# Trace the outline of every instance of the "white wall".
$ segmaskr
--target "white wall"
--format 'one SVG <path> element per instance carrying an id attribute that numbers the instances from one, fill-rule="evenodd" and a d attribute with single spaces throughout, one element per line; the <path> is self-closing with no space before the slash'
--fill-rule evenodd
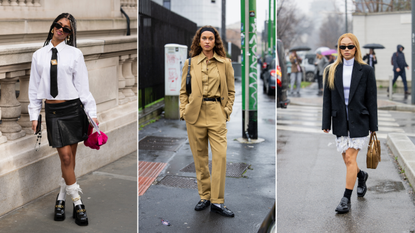
<path id="1" fill-rule="evenodd" d="M 397 45 L 400 44 L 405 47 L 404 53 L 407 64 L 411 67 L 411 12 L 404 12 L 375 13 L 367 14 L 353 14 L 353 32 L 357 37 L 361 46 L 361 47 L 363 55 L 370 51 L 362 48 L 366 43 L 378 43 L 383 45 L 386 49 L 380 49 L 374 50 L 378 59 L 378 63 L 375 67 L 375 73 L 377 81 L 377 85 L 385 85 L 391 74 L 393 76 L 391 61 L 392 54 L 397 51 Z M 411 79 L 411 74 L 410 70 L 406 70 L 407 79 L 409 84 Z M 399 86 L 401 85 L 401 78 L 398 78 Z"/>
<path id="2" fill-rule="evenodd" d="M 213 4 L 211 0 L 199 0 L 195 1 L 183 0 L 171 0 L 171 10 L 176 13 L 196 23 L 199 28 L 206 25 L 210 25 L 217 28 L 221 28 L 222 8 L 221 9 L 222 4 L 222 0 L 217 0 Z"/>

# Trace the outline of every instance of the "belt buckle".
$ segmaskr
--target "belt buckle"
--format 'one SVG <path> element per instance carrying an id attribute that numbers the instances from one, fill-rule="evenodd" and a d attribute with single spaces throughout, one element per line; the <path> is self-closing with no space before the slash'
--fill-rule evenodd
<path id="1" fill-rule="evenodd" d="M 58 64 L 56 59 L 52 59 L 54 60 L 51 60 L 51 64 L 53 65 L 57 65 Z"/>

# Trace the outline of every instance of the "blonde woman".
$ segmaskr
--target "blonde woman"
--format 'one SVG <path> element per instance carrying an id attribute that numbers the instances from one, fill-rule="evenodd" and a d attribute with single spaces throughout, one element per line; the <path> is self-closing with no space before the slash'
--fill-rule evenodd
<path id="1" fill-rule="evenodd" d="M 347 169 L 346 178 L 346 188 L 342 199 L 335 211 L 340 214 L 349 212 L 351 205 L 350 201 L 352 192 L 356 182 L 356 177 L 358 178 L 357 197 L 363 197 L 366 193 L 367 189 L 366 182 L 369 174 L 358 168 L 356 160 L 359 151 L 366 145 L 369 131 L 378 131 L 377 104 L 376 82 L 373 68 L 363 62 L 359 43 L 355 35 L 347 33 L 339 37 L 338 41 L 338 56 L 336 61 L 325 69 L 324 76 L 324 88 L 323 105 L 322 128 L 325 133 L 329 133 L 332 124 L 333 134 L 336 135 L 336 142 L 337 150 L 342 153 L 343 159 Z"/>

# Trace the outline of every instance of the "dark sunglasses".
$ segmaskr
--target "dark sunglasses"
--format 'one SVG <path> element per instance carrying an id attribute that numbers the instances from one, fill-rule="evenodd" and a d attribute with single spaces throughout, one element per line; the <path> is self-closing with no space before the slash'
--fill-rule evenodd
<path id="1" fill-rule="evenodd" d="M 346 45 L 342 45 L 338 47 L 342 50 L 345 50 L 347 47 L 350 51 L 351 50 L 355 48 L 355 45 L 351 45 L 345 46 Z"/>
<path id="2" fill-rule="evenodd" d="M 69 28 L 65 27 L 62 27 L 62 25 L 56 22 L 52 24 L 54 25 L 53 26 L 57 29 L 60 30 L 58 29 L 64 28 L 62 30 L 64 31 L 62 32 L 68 33 L 72 33 L 72 32 Z"/>

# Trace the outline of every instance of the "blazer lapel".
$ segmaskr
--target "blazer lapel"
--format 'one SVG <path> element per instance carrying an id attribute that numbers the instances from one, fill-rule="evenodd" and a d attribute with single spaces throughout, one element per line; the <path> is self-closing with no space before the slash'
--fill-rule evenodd
<path id="1" fill-rule="evenodd" d="M 334 83 L 337 90 L 338 91 L 343 103 L 345 102 L 344 95 L 343 78 L 342 79 L 343 71 L 343 63 L 340 63 L 337 67 L 336 69 Z"/>
<path id="2" fill-rule="evenodd" d="M 226 96 L 227 96 L 227 89 L 225 73 L 225 64 L 222 59 L 218 58 L 217 57 L 218 62 L 215 64 L 217 64 L 217 68 L 219 72 L 218 71 L 220 78 L 220 83 L 221 97 Z"/>
<path id="3" fill-rule="evenodd" d="M 198 63 L 200 63 L 204 56 L 200 56 L 200 54 L 194 62 L 195 62 L 195 80 L 199 88 L 200 95 L 202 95 L 203 94 L 202 89 L 202 80 L 201 76 L 202 72 L 202 65 Z"/>
<path id="4" fill-rule="evenodd" d="M 355 94 L 359 83 L 363 73 L 361 65 L 356 61 L 354 61 L 353 69 L 352 74 L 350 90 L 349 99 L 349 104 L 352 99 L 354 95 Z"/>

